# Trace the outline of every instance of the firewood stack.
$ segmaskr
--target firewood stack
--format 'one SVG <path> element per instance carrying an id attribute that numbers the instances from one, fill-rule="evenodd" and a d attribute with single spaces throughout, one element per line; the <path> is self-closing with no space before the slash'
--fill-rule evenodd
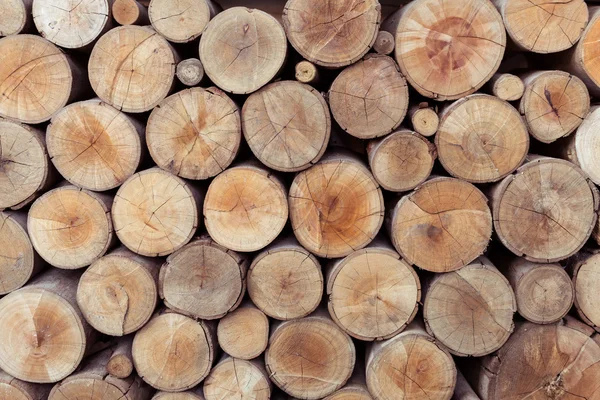
<path id="1" fill-rule="evenodd" d="M 598 222 L 600 173 L 600 109 L 593 103 L 600 94 L 600 8 L 579 0 L 420 0 L 388 2 L 376 0 L 163 0 L 0 0 L 0 225 L 0 400 L 247 400 L 288 399 L 367 400 L 435 400 L 600 399 L 600 226 Z"/>

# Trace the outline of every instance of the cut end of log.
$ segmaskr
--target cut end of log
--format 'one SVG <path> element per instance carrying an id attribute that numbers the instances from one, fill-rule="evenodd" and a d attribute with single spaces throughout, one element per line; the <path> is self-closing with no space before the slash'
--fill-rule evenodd
<path id="1" fill-rule="evenodd" d="M 31 277 L 34 272 L 35 264 L 35 254 L 24 223 L 27 218 L 23 215 L 17 215 L 0 212 L 0 295 L 5 295 L 23 286 Z"/>
<path id="2" fill-rule="evenodd" d="M 410 118 L 413 129 L 418 133 L 422 135 L 427 137 L 432 136 L 437 132 L 439 125 L 439 118 L 437 113 L 432 107 L 426 107 L 422 108 L 418 107 L 416 109 L 409 111 Z"/>
<path id="3" fill-rule="evenodd" d="M 295 75 L 296 79 L 300 82 L 309 84 L 311 83 L 315 83 L 318 81 L 319 75 L 317 67 L 312 63 L 308 61 L 304 60 L 295 65 Z"/>
<path id="4" fill-rule="evenodd" d="M 525 89 L 524 83 L 518 76 L 507 73 L 503 73 L 501 74 L 495 74 L 490 81 L 491 91 L 494 96 L 506 101 L 514 101 L 518 100 L 523 96 Z"/>
<path id="5" fill-rule="evenodd" d="M 180 61 L 177 66 L 176 74 L 181 83 L 187 86 L 194 86 L 198 85 L 204 76 L 204 68 L 200 60 L 196 58 L 190 58 Z"/>
<path id="6" fill-rule="evenodd" d="M 121 25 L 134 25 L 144 19 L 147 23 L 147 11 L 144 13 L 141 7 L 144 7 L 135 0 L 115 0 L 112 5 L 112 14 L 116 22 Z"/>
<path id="7" fill-rule="evenodd" d="M 569 138 L 570 143 L 567 143 L 564 148 L 564 152 L 568 153 L 566 159 L 578 165 L 590 178 L 595 184 L 600 184 L 600 137 L 597 133 L 600 128 L 600 108 L 594 107 L 589 115 L 587 116 L 574 134 L 574 139 Z"/>
<path id="8" fill-rule="evenodd" d="M 2 15 L 2 19 L 0 21 L 0 36 L 6 36 L 15 35 L 21 33 L 26 26 L 30 16 L 28 15 L 31 10 L 28 10 L 25 5 L 24 0 L 5 0 L 0 3 L 0 15 Z"/>
<path id="9" fill-rule="evenodd" d="M 587 324 L 594 327 L 595 329 L 600 330 L 600 309 L 598 301 L 598 295 L 596 282 L 598 271 L 600 271 L 600 254 L 594 253 L 584 257 L 576 262 L 573 269 L 573 285 L 575 293 L 575 305 L 579 315 Z"/>
<path id="10" fill-rule="evenodd" d="M 212 16 L 211 9 L 208 4 L 210 0 L 188 0 L 173 2 L 169 0 L 151 0 L 148 10 L 150 21 L 154 29 L 168 40 L 177 43 L 185 43 L 193 40 L 200 36 L 205 29 Z"/>
<path id="11" fill-rule="evenodd" d="M 249 360 L 257 357 L 264 352 L 268 344 L 269 328 L 269 321 L 265 314 L 255 307 L 250 305 L 246 307 L 240 307 L 220 320 L 217 329 L 218 342 L 223 351 L 237 359 Z"/>
<path id="12" fill-rule="evenodd" d="M 107 369 L 110 374 L 111 375 L 118 378 L 124 379 L 128 377 L 132 374 L 133 370 L 133 362 L 131 358 L 125 355 L 121 354 L 111 358 L 107 365 Z"/>
<path id="13" fill-rule="evenodd" d="M 271 384 L 269 378 L 264 369 L 257 361 L 248 361 L 227 357 L 215 366 L 205 381 L 203 390 L 206 400 L 219 400 L 227 398 L 251 399 L 260 400 L 269 400 L 271 397 Z"/>
<path id="14" fill-rule="evenodd" d="M 378 54 L 387 55 L 391 54 L 395 48 L 395 41 L 394 36 L 389 32 L 383 30 L 378 32 L 376 39 L 373 45 L 373 48 Z"/>

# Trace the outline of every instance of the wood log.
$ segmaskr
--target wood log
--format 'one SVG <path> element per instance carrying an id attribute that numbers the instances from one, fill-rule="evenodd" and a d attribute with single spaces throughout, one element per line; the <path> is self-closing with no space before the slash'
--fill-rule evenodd
<path id="1" fill-rule="evenodd" d="M 231 93 L 242 94 L 252 93 L 272 80 L 278 73 L 284 64 L 287 53 L 287 44 L 285 32 L 281 25 L 274 17 L 260 10 L 243 7 L 232 7 L 219 14 L 207 25 L 206 30 L 201 37 L 199 51 L 201 60 L 206 73 L 213 82 L 222 89 Z"/>
<path id="2" fill-rule="evenodd" d="M 190 0 L 178 1 L 174 3 L 170 0 L 152 0 L 148 8 L 148 13 L 150 21 L 154 29 L 168 40 L 177 43 L 184 43 L 192 41 L 200 36 L 206 28 L 208 23 L 220 10 L 220 6 L 210 0 Z"/>
<path id="3" fill-rule="evenodd" d="M 373 45 L 373 49 L 376 53 L 384 55 L 390 55 L 394 51 L 395 47 L 395 42 L 394 35 L 386 31 L 382 30 L 378 32 L 378 33 L 375 41 Z"/>
<path id="4" fill-rule="evenodd" d="M 132 350 L 135 369 L 145 382 L 159 390 L 171 392 L 183 391 L 192 388 L 202 381 L 209 374 L 217 349 L 216 338 L 213 325 L 201 320 L 195 320 L 177 313 L 169 312 L 156 314 L 135 336 Z"/>
<path id="5" fill-rule="evenodd" d="M 509 265 L 506 275 L 514 291 L 517 302 L 517 308 L 520 315 L 532 322 L 540 324 L 554 323 L 562 319 L 572 307 L 574 299 L 574 289 L 570 277 L 559 264 L 545 264 L 533 263 L 521 258 L 515 258 Z"/>
<path id="6" fill-rule="evenodd" d="M 106 33 L 98 40 L 91 53 L 88 65 L 89 80 L 94 91 L 102 100 L 116 108 L 125 112 L 138 113 L 151 110 L 165 98 L 173 88 L 175 71 L 179 58 L 172 46 L 161 36 L 149 27 L 142 27 L 134 25 L 128 25 L 115 28 Z M 120 67 L 127 65 L 125 69 Z"/>
<path id="7" fill-rule="evenodd" d="M 341 330 L 329 317 L 324 310 L 320 310 L 308 317 L 282 322 L 272 331 L 265 357 L 266 367 L 272 381 L 280 388 L 291 396 L 306 399 L 318 399 L 328 396 L 343 386 L 350 377 L 354 367 L 356 357 L 354 344 L 348 335 Z"/>
<path id="8" fill-rule="evenodd" d="M 223 351 L 236 359 L 247 360 L 253 359 L 261 355 L 267 347 L 269 334 L 269 321 L 266 315 L 249 301 L 247 301 L 238 308 L 221 319 L 218 324 L 217 331 L 218 342 Z"/>
<path id="9" fill-rule="evenodd" d="M 595 45 L 600 38 L 600 6 L 594 6 L 589 8 L 589 22 L 582 33 L 581 38 L 573 48 L 567 52 L 565 61 L 560 64 L 560 68 L 572 73 L 581 79 L 586 85 L 591 94 L 597 97 L 600 95 L 600 64 L 597 56 L 598 52 Z M 574 4 L 581 3 L 577 0 Z"/>
<path id="10" fill-rule="evenodd" d="M 121 25 L 146 25 L 150 23 L 148 15 L 148 9 L 136 0 L 115 0 L 112 5 L 112 14 L 116 22 Z"/>
<path id="11" fill-rule="evenodd" d="M 179 62 L 176 69 L 176 75 L 180 82 L 187 86 L 195 86 L 199 84 L 204 77 L 204 68 L 200 60 L 196 58 L 189 58 Z"/>
<path id="12" fill-rule="evenodd" d="M 0 368 L 9 374 L 22 380 L 35 383 L 53 383 L 65 378 L 75 370 L 83 358 L 84 354 L 92 345 L 95 335 L 93 329 L 88 325 L 76 304 L 76 293 L 77 283 L 81 274 L 79 271 L 69 271 L 53 268 L 37 276 L 25 287 L 17 290 L 0 299 L 0 323 L 3 328 L 0 332 Z"/>
<path id="13" fill-rule="evenodd" d="M 46 400 L 50 391 L 52 386 L 48 384 L 36 384 L 23 381 L 13 377 L 3 371 L 0 371 L 0 398 L 8 400 Z"/>
<path id="14" fill-rule="evenodd" d="M 200 192 L 181 179 L 167 172 L 157 168 L 152 168 L 132 175 L 119 189 L 114 200 L 112 213 L 116 233 L 120 241 L 128 248 L 135 253 L 146 256 L 162 256 L 170 254 L 188 243 L 196 231 L 198 224 L 199 205 L 202 204 L 202 196 Z"/>
<path id="15" fill-rule="evenodd" d="M 243 360 L 225 356 L 211 371 L 204 383 L 203 393 L 206 400 L 219 400 L 227 398 L 251 399 L 260 400 L 269 400 L 271 397 L 271 390 L 272 384 L 266 371 L 262 360 Z"/>
<path id="16" fill-rule="evenodd" d="M 120 247 L 96 261 L 84 272 L 79 283 L 77 293 L 77 302 L 87 321 L 97 330 L 105 334 L 113 336 L 122 336 L 137 331 L 149 320 L 153 313 L 157 302 L 157 285 L 159 261 L 152 259 L 146 258 L 133 253 L 124 247 Z"/>
<path id="17" fill-rule="evenodd" d="M 423 316 L 427 331 L 446 347 L 453 354 L 460 356 L 482 356 L 496 351 L 506 342 L 514 328 L 513 315 L 517 310 L 515 295 L 507 279 L 486 258 L 482 257 L 476 261 L 456 271 L 436 275 L 428 282 L 423 309 Z"/>
<path id="18" fill-rule="evenodd" d="M 356 378 L 356 371 L 359 365 L 355 365 L 355 370 L 352 376 L 346 385 L 342 388 L 338 390 L 334 393 L 324 399 L 325 400 L 373 400 L 367 388 L 365 381 L 364 365 L 362 366 L 362 370 L 360 374 L 360 378 Z"/>
<path id="19" fill-rule="evenodd" d="M 481 94 L 473 94 L 453 103 L 442 111 L 440 115 L 440 125 L 435 138 L 435 142 L 440 161 L 444 167 L 452 176 L 476 183 L 493 182 L 498 181 L 513 171 L 522 164 L 529 150 L 529 134 L 523 120 L 516 109 L 507 102 L 492 96 Z"/>
<path id="20" fill-rule="evenodd" d="M 110 211 L 113 197 L 105 194 L 96 193 L 70 185 L 66 185 L 47 192 L 33 203 L 28 214 L 27 229 L 34 248 L 43 259 L 54 267 L 66 269 L 75 269 L 87 266 L 104 255 L 114 241 L 113 228 Z"/>
<path id="21" fill-rule="evenodd" d="M 294 49 L 310 62 L 329 68 L 337 68 L 352 64 L 364 56 L 373 45 L 376 39 L 381 19 L 381 7 L 378 0 L 368 0 L 363 2 L 334 0 L 325 2 L 317 0 L 288 0 L 283 11 L 283 23 L 288 38 Z"/>
<path id="22" fill-rule="evenodd" d="M 584 83 L 575 76 L 563 71 L 531 71 L 521 76 L 526 87 L 518 109 L 524 116 L 531 135 L 538 140 L 544 143 L 550 143 L 559 138 L 570 135 L 582 122 L 589 112 L 590 108 L 590 100 L 588 91 Z"/>
<path id="23" fill-rule="evenodd" d="M 525 86 L 521 78 L 516 75 L 508 73 L 495 73 L 486 85 L 487 91 L 502 100 L 509 101 L 515 101 L 521 99 L 525 90 Z"/>
<path id="24" fill-rule="evenodd" d="M 388 231 L 395 248 L 405 261 L 426 270 L 434 272 L 450 272 L 463 267 L 481 255 L 487 246 L 492 234 L 492 216 L 485 196 L 473 184 L 453 178 L 437 177 L 426 182 L 407 195 L 402 197 L 390 211 L 387 218 Z"/>
<path id="25" fill-rule="evenodd" d="M 405 80 L 394 61 L 391 57 L 373 54 L 344 69 L 334 80 L 328 93 L 329 102 L 333 116 L 340 126 L 348 133 L 361 139 L 367 139 L 386 135 L 398 127 L 406 115 L 408 107 L 408 87 Z"/>
<path id="26" fill-rule="evenodd" d="M 152 398 L 152 400 L 205 400 L 202 389 L 204 388 L 199 384 L 193 391 L 175 392 L 171 392 L 157 391 L 155 395 Z"/>
<path id="27" fill-rule="evenodd" d="M 144 126 L 139 122 L 98 99 L 93 99 L 72 104 L 59 111 L 52 119 L 46 130 L 46 140 L 49 155 L 58 172 L 71 183 L 82 188 L 97 191 L 103 191 L 115 188 L 120 185 L 135 172 L 139 165 L 142 155 Z"/>
<path id="28" fill-rule="evenodd" d="M 413 130 L 422 135 L 428 137 L 432 136 L 437 132 L 439 125 L 439 117 L 436 110 L 426 102 L 423 102 L 408 108 L 408 114 Z"/>
<path id="29" fill-rule="evenodd" d="M 108 373 L 113 377 L 123 379 L 127 378 L 133 373 L 133 357 L 132 355 L 133 335 L 128 335 L 118 340 L 108 361 L 106 368 Z"/>
<path id="30" fill-rule="evenodd" d="M 460 370 L 457 370 L 457 380 L 456 385 L 452 399 L 453 400 L 480 400 L 480 399 L 470 385 Z"/>
<path id="31" fill-rule="evenodd" d="M 2 0 L 0 3 L 0 13 L 3 17 L 0 23 L 0 36 L 8 36 L 26 32 L 33 26 L 33 18 L 31 12 L 33 0 Z"/>
<path id="32" fill-rule="evenodd" d="M 381 191 L 377 183 L 366 166 L 353 155 L 337 152 L 328 154 L 316 165 L 298 174 L 294 179 L 289 193 L 290 217 L 295 236 L 303 246 L 317 256 L 328 258 L 344 257 L 352 252 L 362 248 L 372 241 L 383 223 L 384 205 Z"/>
<path id="33" fill-rule="evenodd" d="M 577 312 L 581 319 L 587 324 L 600 332 L 600 311 L 598 307 L 598 299 L 596 286 L 594 282 L 596 274 L 600 269 L 600 254 L 596 251 L 586 252 L 588 251 L 579 254 L 571 259 L 569 264 L 573 279 L 574 296 L 574 301 Z"/>
<path id="34" fill-rule="evenodd" d="M 151 157 L 158 166 L 186 179 L 205 179 L 217 175 L 229 166 L 238 153 L 242 135 L 241 130 L 240 113 L 236 104 L 223 92 L 215 87 L 207 88 L 193 88 L 181 91 L 166 98 L 151 113 L 146 126 L 146 140 Z"/>
<path id="35" fill-rule="evenodd" d="M 312 63 L 306 60 L 303 60 L 296 64 L 295 69 L 295 78 L 300 82 L 308 84 L 314 84 L 318 83 L 319 79 L 319 72 L 316 66 Z"/>
<path id="36" fill-rule="evenodd" d="M 246 286 L 245 279 L 248 263 L 245 257 L 214 242 L 208 237 L 202 237 L 193 241 L 169 256 L 161 268 L 158 285 L 160 297 L 164 300 L 166 306 L 178 312 L 196 319 L 217 319 L 236 309 L 244 297 Z"/>
<path id="37" fill-rule="evenodd" d="M 252 262 L 248 274 L 248 292 L 252 302 L 268 316 L 275 319 L 282 320 L 301 318 L 311 314 L 318 306 L 322 298 L 324 283 L 320 262 L 293 238 L 279 239 L 256 256 Z"/>
<path id="38" fill-rule="evenodd" d="M 492 0 L 502 15 L 508 34 L 518 49 L 539 53 L 555 53 L 572 47 L 580 38 L 588 22 L 588 9 L 584 0 L 577 0 L 565 2 L 552 2 L 548 3 L 538 2 L 530 2 L 526 0 Z"/>
<path id="39" fill-rule="evenodd" d="M 288 216 L 287 191 L 282 182 L 263 167 L 250 163 L 242 163 L 221 173 L 210 183 L 204 204 L 204 214 L 205 224 L 209 234 L 216 242 L 229 249 L 246 252 L 255 251 L 262 249 L 274 240 L 285 226 Z"/>
<path id="40" fill-rule="evenodd" d="M 366 380 L 369 391 L 375 400 L 390 400 L 397 399 L 400 395 L 405 399 L 419 399 L 425 397 L 431 399 L 449 400 L 452 396 L 456 380 L 457 371 L 453 360 L 447 350 L 426 333 L 420 322 L 414 322 L 405 331 L 390 339 L 380 342 L 374 342 L 368 346 L 366 357 Z"/>
<path id="41" fill-rule="evenodd" d="M 410 130 L 400 129 L 382 138 L 370 141 L 367 147 L 369 164 L 374 177 L 383 189 L 395 192 L 402 192 L 411 190 L 425 181 L 431 174 L 437 154 L 435 145 L 419 134 Z"/>
<path id="42" fill-rule="evenodd" d="M 547 157 L 534 157 L 496 185 L 491 192 L 491 201 L 495 230 L 502 244 L 516 255 L 534 262 L 552 263 L 566 258 L 577 252 L 589 238 L 597 219 L 598 199 L 597 190 L 584 173 L 574 165 L 566 161 Z"/>
<path id="43" fill-rule="evenodd" d="M 422 95 L 438 100 L 454 100 L 475 92 L 485 84 L 497 70 L 503 57 L 506 43 L 506 35 L 501 16 L 490 2 L 483 0 L 458 0 L 448 4 L 440 0 L 416 0 L 399 9 L 395 15 L 390 16 L 383 29 L 391 32 L 395 37 L 395 57 L 403 74 L 411 85 Z"/>
<path id="44" fill-rule="evenodd" d="M 248 97 L 242 109 L 242 129 L 247 142 L 254 155 L 265 165 L 276 170 L 286 172 L 293 172 L 303 170 L 315 164 L 322 156 L 325 151 L 330 138 L 331 122 L 327 103 L 321 94 L 310 86 L 294 81 L 279 81 L 266 86 Z"/>

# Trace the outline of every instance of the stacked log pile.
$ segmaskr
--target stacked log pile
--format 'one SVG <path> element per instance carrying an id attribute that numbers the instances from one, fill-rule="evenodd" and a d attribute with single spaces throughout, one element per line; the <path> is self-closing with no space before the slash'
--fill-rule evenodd
<path id="1" fill-rule="evenodd" d="M 278 400 L 435 400 L 600 399 L 600 221 L 600 110 L 595 102 L 600 93 L 600 8 L 581 0 L 276 0 L 0 0 L 0 400 Z"/>

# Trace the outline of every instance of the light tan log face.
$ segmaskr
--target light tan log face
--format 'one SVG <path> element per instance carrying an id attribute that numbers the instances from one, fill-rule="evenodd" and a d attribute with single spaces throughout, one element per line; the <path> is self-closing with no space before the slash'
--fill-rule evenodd
<path id="1" fill-rule="evenodd" d="M 409 111 L 410 119 L 413 129 L 418 133 L 424 136 L 429 137 L 434 135 L 437 131 L 439 127 L 439 117 L 434 109 L 426 106 L 421 108 L 417 105 L 417 109 L 412 112 Z"/>
<path id="2" fill-rule="evenodd" d="M 170 0 L 151 0 L 148 10 L 150 21 L 155 30 L 171 42 L 182 43 L 188 42 L 193 40 L 200 36 L 206 27 L 211 17 L 211 9 L 208 4 L 209 0 L 181 0 L 174 2 Z"/>
<path id="3" fill-rule="evenodd" d="M 600 254 L 591 254 L 575 263 L 573 271 L 573 285 L 575 292 L 575 306 L 580 316 L 584 321 L 598 330 L 600 330 L 600 307 L 598 302 L 597 279 L 597 275 L 600 270 Z"/>
<path id="4" fill-rule="evenodd" d="M 595 184 L 600 184 L 600 139 L 597 133 L 600 128 L 599 124 L 600 120 L 600 108 L 595 106 L 577 129 L 577 130 L 568 140 L 562 149 L 562 157 L 578 165 L 590 178 Z"/>
<path id="5" fill-rule="evenodd" d="M 147 10 L 141 8 L 144 7 L 135 0 L 114 0 L 111 8 L 113 17 L 118 24 L 123 25 L 133 25 L 142 24 L 140 23 L 144 18 L 147 23 Z"/>
<path id="6" fill-rule="evenodd" d="M 204 76 L 204 68 L 200 60 L 196 58 L 189 58 L 178 63 L 176 71 L 176 74 L 178 78 L 184 85 L 189 86 L 194 86 L 198 85 Z"/>
<path id="7" fill-rule="evenodd" d="M 18 34 L 23 30 L 27 23 L 29 17 L 28 14 L 31 10 L 27 10 L 23 0 L 4 0 L 0 2 L 0 15 L 2 15 L 2 19 L 0 21 L 0 36 L 6 36 Z"/>
<path id="8" fill-rule="evenodd" d="M 343 388 L 337 391 L 333 394 L 325 398 L 325 400 L 374 400 L 369 393 L 365 388 L 357 388 L 351 387 L 353 388 Z"/>
<path id="9" fill-rule="evenodd" d="M 233 101 L 221 90 L 213 87 L 208 89 L 194 88 L 184 90 L 166 98 L 151 113 L 146 126 L 146 140 L 151 156 L 158 166 L 181 177 L 189 179 L 205 179 L 217 175 L 230 165 L 238 151 L 242 136 L 239 110 Z"/>
<path id="10" fill-rule="evenodd" d="M 507 73 L 499 73 L 494 75 L 490 81 L 491 91 L 494 96 L 506 101 L 515 101 L 520 99 L 524 93 L 525 88 L 522 80 L 518 76 Z"/>
<path id="11" fill-rule="evenodd" d="M 138 400 L 133 396 L 129 396 L 127 392 L 122 390 L 119 386 L 100 378 L 82 377 L 78 379 L 70 379 L 62 383 L 57 384 L 53 389 L 49 396 L 48 400 L 75 400 L 80 398 L 84 398 L 88 400 Z"/>
<path id="12" fill-rule="evenodd" d="M 590 91 L 597 97 L 600 93 L 600 50 L 597 44 L 600 39 L 600 11 L 597 7 L 590 10 L 590 20 L 579 41 L 575 46 L 568 65 L 568 69 L 574 73 L 580 78 L 586 82 Z"/>
<path id="13" fill-rule="evenodd" d="M 211 20 L 201 38 L 199 51 L 201 60 L 207 74 L 213 82 L 223 90 L 238 94 L 252 93 L 272 80 L 284 64 L 287 52 L 287 43 L 285 33 L 282 26 L 274 17 L 260 10 L 241 7 L 234 7 L 221 12 Z"/>
<path id="14" fill-rule="evenodd" d="M 296 50 L 306 59 L 318 65 L 334 68 L 345 66 L 354 63 L 367 53 L 375 41 L 381 19 L 381 6 L 377 0 L 368 0 L 364 1 L 356 0 L 347 1 L 339 0 L 288 0 L 283 11 L 283 21 L 289 41 Z"/>
<path id="15" fill-rule="evenodd" d="M 260 310 L 250 303 L 244 303 L 243 305 L 221 319 L 218 324 L 217 331 L 218 342 L 224 352 L 237 359 L 251 360 L 259 356 L 265 351 L 268 343 L 269 329 L 269 321 L 266 315 Z"/>
<path id="16" fill-rule="evenodd" d="M 189 391 L 176 393 L 163 392 L 159 391 L 152 398 L 152 400 L 205 400 L 204 397 L 199 394 L 194 393 Z"/>
<path id="17" fill-rule="evenodd" d="M 269 400 L 271 397 L 271 384 L 264 368 L 256 361 L 248 361 L 227 357 L 215 366 L 205 381 L 203 390 L 206 400 L 219 400 L 227 398 L 245 400 Z"/>
<path id="18" fill-rule="evenodd" d="M 34 270 L 35 256 L 33 248 L 25 227 L 16 218 L 26 220 L 24 215 L 14 217 L 7 213 L 0 212 L 0 295 L 5 295 L 23 286 L 31 277 Z"/>
<path id="19" fill-rule="evenodd" d="M 242 125 L 245 138 L 255 156 L 263 163 L 269 167 L 279 171 L 292 172 L 306 169 L 319 160 L 325 151 L 330 138 L 331 123 L 328 106 L 324 98 L 318 91 L 307 85 L 293 81 L 280 81 L 268 85 L 248 97 L 242 109 Z"/>
<path id="20" fill-rule="evenodd" d="M 441 163 L 451 175 L 474 183 L 491 182 L 497 181 L 512 172 L 521 165 L 527 154 L 529 147 L 529 134 L 523 120 L 516 109 L 507 102 L 490 95 L 474 94 L 455 102 L 442 112 L 439 128 L 435 138 L 436 146 Z"/>

